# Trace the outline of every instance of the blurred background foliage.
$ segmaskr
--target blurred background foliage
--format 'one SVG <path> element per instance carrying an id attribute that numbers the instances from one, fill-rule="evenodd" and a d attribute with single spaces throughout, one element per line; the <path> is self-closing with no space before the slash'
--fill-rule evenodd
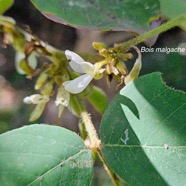
<path id="1" fill-rule="evenodd" d="M 24 29 L 29 26 L 35 35 L 42 40 L 59 49 L 64 50 L 72 50 L 80 54 L 95 53 L 95 51 L 92 46 L 92 41 L 101 41 L 105 43 L 109 46 L 111 46 L 115 43 L 123 42 L 133 37 L 132 34 L 125 32 L 105 32 L 90 30 L 82 30 L 84 29 L 77 30 L 74 28 L 55 23 L 47 19 L 27 0 L 15 0 L 14 4 L 4 15 L 12 17 L 16 20 L 18 26 Z M 34 93 L 34 84 L 35 80 L 26 79 L 25 76 L 21 75 L 16 72 L 14 64 L 15 52 L 11 46 L 5 46 L 0 39 L 0 133 L 28 124 L 28 119 L 30 114 L 33 109 L 33 105 L 25 105 L 22 101 L 24 97 Z M 142 75 L 153 72 L 158 71 L 162 72 L 163 79 L 167 85 L 179 90 L 186 91 L 186 55 L 181 55 L 178 53 L 172 53 L 168 54 L 164 53 L 149 52 L 147 53 L 142 53 L 142 58 L 143 66 L 140 75 Z M 65 109 L 61 119 L 57 117 L 57 109 L 53 101 L 49 102 L 41 118 L 36 123 L 48 123 L 63 126 L 71 130 L 78 132 L 78 119 Z M 156 43 L 153 48 L 159 47 L 163 48 L 164 47 L 177 47 L 182 43 L 186 43 L 186 33 L 178 28 L 174 28 L 160 35 Z M 101 167 L 100 162 L 96 162 L 94 179 L 92 185 L 107 185 L 111 184 L 106 174 Z M 93 83 L 104 90 L 108 96 L 108 100 L 111 101 L 113 97 L 119 90 L 116 90 L 116 82 L 112 82 L 110 87 L 107 86 L 105 77 L 100 81 L 94 81 Z M 95 111 L 95 109 L 90 106 L 87 102 L 88 110 L 91 113 L 93 122 L 98 130 L 101 118 L 100 114 Z M 135 60 L 127 61 L 128 68 L 131 69 Z M 139 44 L 139 48 L 146 46 L 143 44 Z"/>

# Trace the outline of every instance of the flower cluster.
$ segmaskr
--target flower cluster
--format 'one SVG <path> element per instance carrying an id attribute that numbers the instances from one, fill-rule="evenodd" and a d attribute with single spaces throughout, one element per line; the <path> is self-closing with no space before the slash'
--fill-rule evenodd
<path id="1" fill-rule="evenodd" d="M 68 50 L 66 50 L 65 53 L 67 59 L 70 60 L 69 63 L 70 67 L 76 72 L 77 72 L 84 75 L 82 75 L 72 80 L 65 80 L 67 79 L 62 77 L 62 81 L 61 86 L 59 82 L 58 85 L 58 91 L 56 97 L 55 104 L 59 109 L 58 116 L 60 117 L 64 109 L 64 107 L 68 107 L 69 105 L 70 98 L 70 94 L 77 94 L 85 90 L 85 89 L 96 75 L 103 73 L 103 69 L 97 67 L 97 66 L 83 60 L 80 56 L 75 53 Z M 34 111 L 31 118 L 29 119 L 32 121 L 36 119 L 42 114 L 44 105 L 50 100 L 51 93 L 53 88 L 52 83 L 48 82 L 46 84 L 48 77 L 46 73 L 41 73 L 36 83 L 35 88 L 37 90 L 41 90 L 41 94 L 34 94 L 30 96 L 24 98 L 24 103 L 30 104 L 30 103 L 39 105 L 37 107 L 42 109 L 39 113 L 37 108 L 36 107 L 37 112 Z M 37 64 L 35 59 L 34 61 L 32 56 L 32 64 L 28 58 L 28 63 L 33 69 L 35 69 Z M 19 64 L 19 62 L 24 56 L 19 53 L 17 57 L 17 64 Z M 24 72 L 20 67 L 20 65 L 17 65 L 17 71 L 23 74 Z M 45 83 L 45 89 L 43 90 L 42 88 Z"/>
<path id="2" fill-rule="evenodd" d="M 133 80 L 138 76 L 141 66 L 141 55 L 139 50 L 135 47 L 134 47 L 138 54 L 138 57 L 132 69 L 129 73 L 125 64 L 126 61 L 134 56 L 130 53 L 120 51 L 116 45 L 112 48 L 107 48 L 104 43 L 96 42 L 93 43 L 93 47 L 99 52 L 99 61 L 93 64 L 84 60 L 77 54 L 71 51 L 67 50 L 64 52 L 56 49 L 39 40 L 29 29 L 25 32 L 15 27 L 15 22 L 7 18 L 3 19 L 3 40 L 5 44 L 11 44 L 17 52 L 15 56 L 16 57 L 15 62 L 18 73 L 24 74 L 30 79 L 33 77 L 38 76 L 35 85 L 35 89 L 39 93 L 25 97 L 23 101 L 28 104 L 35 104 L 36 106 L 31 115 L 30 122 L 38 119 L 42 113 L 46 105 L 54 95 L 56 95 L 55 104 L 58 108 L 58 115 L 60 117 L 65 107 L 67 107 L 75 111 L 77 115 L 79 113 L 77 104 L 77 100 L 82 98 L 83 94 L 77 96 L 75 95 L 85 91 L 87 87 L 93 79 L 99 80 L 105 74 L 107 78 L 108 85 L 114 77 L 119 82 L 118 86 L 128 83 Z M 84 94 L 89 101 L 93 104 L 89 94 Z M 37 63 L 40 56 L 44 61 L 44 63 Z M 73 72 L 76 72 L 80 74 L 78 77 L 74 78 L 77 74 Z M 55 86 L 57 89 L 57 93 L 55 93 Z M 94 86 L 92 90 L 96 90 Z"/>
<path id="3" fill-rule="evenodd" d="M 102 51 L 103 55 L 106 59 L 100 62 L 93 64 L 89 62 L 85 61 L 77 54 L 71 51 L 67 50 L 65 51 L 65 55 L 67 59 L 72 70 L 82 75 L 74 79 L 70 80 L 69 77 L 65 78 L 61 77 L 61 83 L 62 84 L 58 83 L 58 91 L 56 97 L 55 104 L 59 109 L 58 116 L 60 117 L 65 107 L 69 107 L 70 99 L 70 94 L 78 94 L 85 90 L 89 84 L 94 78 L 97 79 L 101 78 L 104 72 L 107 74 L 113 74 L 118 77 L 120 74 L 125 76 L 124 82 L 126 84 L 133 80 L 138 76 L 141 66 L 141 55 L 139 50 L 135 47 L 133 48 L 138 52 L 138 57 L 131 72 L 126 76 L 126 66 L 120 61 L 113 61 L 117 58 L 113 58 L 108 55 Z M 47 90 L 41 92 L 41 94 L 35 94 L 24 98 L 24 102 L 30 104 L 30 103 L 34 104 L 38 104 L 38 108 L 42 110 L 46 103 L 49 101 L 53 91 L 53 85 L 49 82 L 47 85 Z M 40 74 L 40 79 L 34 88 L 39 89 L 43 86 L 43 82 L 46 82 L 48 77 L 46 73 Z M 38 113 L 35 114 L 37 117 L 34 116 L 31 120 L 35 120 L 36 118 L 41 115 L 42 111 L 38 115 Z M 38 64 L 34 62 L 34 64 L 31 64 L 33 69 Z M 105 68 L 101 67 L 105 66 Z"/>

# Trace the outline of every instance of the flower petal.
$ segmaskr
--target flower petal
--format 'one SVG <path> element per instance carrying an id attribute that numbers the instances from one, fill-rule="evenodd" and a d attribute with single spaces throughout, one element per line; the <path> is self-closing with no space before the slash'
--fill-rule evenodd
<path id="1" fill-rule="evenodd" d="M 93 76 L 91 75 L 85 74 L 81 76 L 77 78 L 76 78 L 73 80 L 67 81 L 63 83 L 64 86 L 67 91 L 73 94 L 77 94 L 81 92 L 86 88 L 93 78 Z"/>
<path id="2" fill-rule="evenodd" d="M 77 54 L 68 50 L 67 51 L 66 49 L 65 54 L 67 58 L 67 59 L 71 60 L 69 64 L 70 64 L 71 68 L 75 71 L 79 73 L 84 73 L 93 74 L 94 70 L 94 65 L 88 62 L 86 62 Z"/>
<path id="3" fill-rule="evenodd" d="M 141 53 L 139 49 L 137 47 L 133 46 L 133 47 L 136 51 L 138 53 L 138 57 L 135 62 L 133 67 L 129 74 L 126 76 L 124 82 L 125 80 L 125 84 L 127 84 L 132 81 L 138 77 L 142 66 L 142 60 Z"/>
<path id="4" fill-rule="evenodd" d="M 68 64 L 70 64 L 71 68 L 75 71 L 79 73 L 86 73 L 92 75 L 93 75 L 94 71 L 94 65 L 88 62 L 84 62 L 78 63 L 76 61 L 72 61 Z"/>
<path id="5" fill-rule="evenodd" d="M 68 106 L 70 98 L 70 96 L 69 92 L 64 89 L 64 87 L 60 87 L 62 88 L 59 88 L 57 95 L 56 100 L 55 102 L 56 106 L 62 105 L 66 107 Z"/>
<path id="6" fill-rule="evenodd" d="M 22 52 L 16 52 L 15 57 L 15 66 L 18 73 L 24 75 L 22 74 L 26 74 L 25 71 L 20 68 L 20 61 L 25 58 L 25 54 Z M 37 65 L 37 60 L 36 58 L 37 54 L 36 52 L 32 52 L 28 58 L 28 62 L 29 66 L 33 69 L 35 69 Z"/>
<path id="7" fill-rule="evenodd" d="M 71 51 L 67 50 L 66 49 L 65 54 L 68 60 L 72 60 L 77 62 L 78 63 L 84 62 L 84 60 L 77 54 Z"/>
<path id="8" fill-rule="evenodd" d="M 37 65 L 37 58 L 35 58 L 39 55 L 37 53 L 33 51 L 29 56 L 28 59 L 29 66 L 33 68 L 31 69 L 36 69 Z"/>
<path id="9" fill-rule="evenodd" d="M 32 112 L 30 116 L 29 121 L 32 122 L 36 120 L 40 117 L 44 110 L 46 105 L 46 102 L 41 103 L 37 104 L 35 108 Z"/>
<path id="10" fill-rule="evenodd" d="M 23 102 L 27 104 L 32 104 L 30 103 L 35 104 L 45 103 L 48 102 L 50 100 L 48 96 L 37 94 L 33 94 L 33 95 L 25 97 L 23 100 Z"/>
<path id="11" fill-rule="evenodd" d="M 25 54 L 21 52 L 16 52 L 15 57 L 15 67 L 18 73 L 23 75 L 24 74 L 26 73 L 20 68 L 19 64 L 21 60 L 25 58 Z"/>
<path id="12" fill-rule="evenodd" d="M 65 107 L 64 106 L 60 104 L 58 108 L 58 118 L 60 118 L 63 112 Z"/>

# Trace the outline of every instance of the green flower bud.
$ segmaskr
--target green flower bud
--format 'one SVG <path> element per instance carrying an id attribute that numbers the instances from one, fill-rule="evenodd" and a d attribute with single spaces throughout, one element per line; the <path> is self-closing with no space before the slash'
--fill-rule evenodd
<path id="1" fill-rule="evenodd" d="M 31 114 L 30 118 L 29 119 L 30 122 L 32 122 L 36 120 L 40 117 L 43 112 L 46 105 L 46 102 L 41 103 L 37 104 L 37 105 Z"/>
<path id="2" fill-rule="evenodd" d="M 93 44 L 92 44 L 95 49 L 99 51 L 107 47 L 106 46 L 104 43 L 100 42 L 93 42 Z"/>
<path id="3" fill-rule="evenodd" d="M 51 81 L 47 83 L 46 83 L 42 89 L 41 92 L 42 95 L 47 95 L 48 96 L 52 95 L 53 91 L 53 82 Z"/>
<path id="4" fill-rule="evenodd" d="M 21 61 L 20 59 L 19 66 L 21 69 L 22 70 L 26 73 L 24 74 L 31 75 L 32 75 L 34 70 L 30 67 L 25 59 L 22 59 Z"/>
<path id="5" fill-rule="evenodd" d="M 108 57 L 108 51 L 104 48 L 100 50 L 100 55 L 106 58 Z"/>
<path id="6" fill-rule="evenodd" d="M 118 70 L 122 75 L 126 75 L 127 73 L 127 68 L 124 62 L 120 61 L 118 63 L 117 61 L 116 67 Z"/>
<path id="7" fill-rule="evenodd" d="M 43 72 L 44 73 L 41 73 L 37 80 L 35 85 L 35 89 L 38 90 L 43 86 L 44 86 L 45 82 L 46 83 L 48 76 L 47 74 Z"/>

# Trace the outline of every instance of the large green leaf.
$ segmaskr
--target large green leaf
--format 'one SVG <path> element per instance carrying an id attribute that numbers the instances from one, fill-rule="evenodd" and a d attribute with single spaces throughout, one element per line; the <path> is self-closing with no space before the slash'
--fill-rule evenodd
<path id="1" fill-rule="evenodd" d="M 186 14 L 186 1 L 184 0 L 178 0 L 180 1 L 174 0 L 169 0 L 167 4 L 167 0 L 159 0 L 160 2 L 160 6 L 162 15 L 170 19 L 172 19 L 183 14 Z M 185 21 L 182 25 L 186 30 L 186 19 Z"/>
<path id="2" fill-rule="evenodd" d="M 68 24 L 77 27 L 84 27 L 100 29 L 105 30 L 130 30 L 138 33 L 142 33 L 150 30 L 150 22 L 158 17 L 160 13 L 159 11 L 160 9 L 158 0 L 123 0 L 88 0 L 90 1 L 84 0 L 31 0 L 32 3 L 48 18 L 56 22 L 64 24 Z M 152 27 L 159 26 L 154 23 Z"/>
<path id="3" fill-rule="evenodd" d="M 119 95 L 117 95 L 104 114 L 101 125 L 100 134 L 103 145 L 102 152 L 104 157 L 111 168 L 115 172 L 132 186 L 140 185 L 163 186 L 167 185 L 176 186 L 183 186 L 186 182 L 186 122 L 185 114 L 186 112 L 186 93 L 174 90 L 169 88 L 163 84 L 159 73 L 153 73 L 148 75 L 143 76 L 132 82 L 122 89 Z"/>
<path id="4" fill-rule="evenodd" d="M 15 0 L 0 0 L 0 15 L 2 15 L 5 11 L 11 7 L 14 1 Z"/>
<path id="5" fill-rule="evenodd" d="M 45 125 L 33 125 L 18 129 L 5 133 L 0 136 L 0 185 L 5 186 L 29 186 L 36 185 L 47 186 L 45 185 L 59 186 L 90 185 L 92 174 L 92 164 L 93 166 L 92 156 L 90 150 L 86 149 L 83 142 L 80 137 L 76 134 L 61 127 Z"/>
<path id="6" fill-rule="evenodd" d="M 184 0 L 178 0 L 180 1 L 174 0 L 169 0 L 169 3 L 167 3 L 167 0 L 159 0 L 160 4 L 161 11 L 163 15 L 168 17 L 169 18 L 174 18 L 182 14 L 186 13 L 186 1 Z"/>

